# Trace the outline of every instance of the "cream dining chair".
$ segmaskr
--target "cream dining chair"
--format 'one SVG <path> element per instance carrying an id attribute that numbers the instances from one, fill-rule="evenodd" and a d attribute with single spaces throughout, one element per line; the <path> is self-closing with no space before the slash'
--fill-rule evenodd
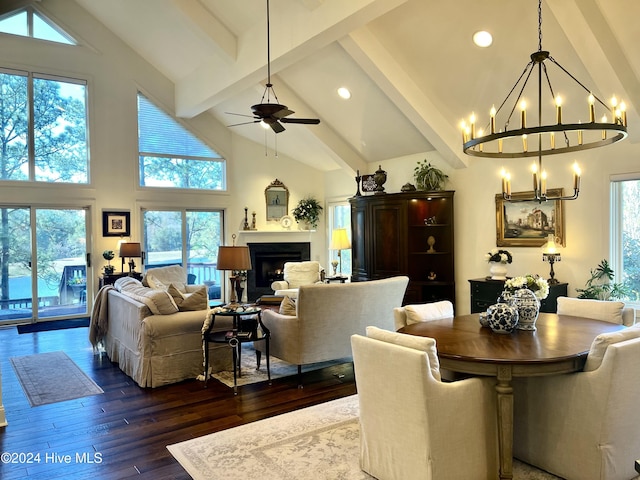
<path id="1" fill-rule="evenodd" d="M 634 325 L 636 320 L 635 309 L 632 307 L 626 307 L 624 302 L 618 301 L 606 301 L 591 299 L 585 299 L 565 297 L 558 297 L 557 302 L 557 313 L 567 315 L 577 316 L 629 326 Z"/>
<path id="2" fill-rule="evenodd" d="M 634 462 L 640 451 L 640 436 L 638 432 L 638 409 L 640 398 L 640 324 L 616 332 L 601 334 L 593 342 L 583 372 L 552 376 L 520 378 L 514 380 L 514 457 L 568 480 L 629 480 L 636 477 Z"/>
<path id="3" fill-rule="evenodd" d="M 410 336 L 369 326 L 367 336 L 353 335 L 351 339 L 357 388 L 360 408 L 360 464 L 364 471 L 380 480 L 442 480 L 495 479 L 498 469 L 496 418 L 495 380 L 487 378 L 471 378 L 452 383 L 440 382 L 436 347 L 433 338 Z"/>

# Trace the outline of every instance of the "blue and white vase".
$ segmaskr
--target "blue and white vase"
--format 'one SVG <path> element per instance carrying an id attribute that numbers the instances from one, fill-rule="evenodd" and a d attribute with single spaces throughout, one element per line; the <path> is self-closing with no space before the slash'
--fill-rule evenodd
<path id="1" fill-rule="evenodd" d="M 535 331 L 536 329 L 535 325 L 540 309 L 540 302 L 533 291 L 529 289 L 523 288 L 514 292 L 511 299 L 511 304 L 517 308 L 519 316 L 519 319 L 517 329 L 522 330 Z"/>
<path id="2" fill-rule="evenodd" d="M 507 334 L 513 332 L 519 321 L 518 309 L 506 303 L 498 303 L 488 307 L 487 312 L 488 325 L 494 333 Z"/>

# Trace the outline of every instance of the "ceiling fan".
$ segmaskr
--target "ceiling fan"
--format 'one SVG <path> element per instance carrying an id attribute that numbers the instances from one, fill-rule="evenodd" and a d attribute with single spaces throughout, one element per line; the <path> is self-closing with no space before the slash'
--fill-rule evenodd
<path id="1" fill-rule="evenodd" d="M 270 58 L 270 29 L 269 0 L 266 0 L 267 6 L 267 57 L 268 77 L 264 92 L 261 99 L 261 102 L 250 107 L 254 115 L 245 115 L 236 113 L 226 112 L 229 114 L 243 116 L 253 118 L 253 120 L 227 126 L 230 127 L 255 123 L 263 123 L 272 129 L 276 134 L 286 130 L 282 123 L 300 124 L 320 124 L 320 119 L 304 118 L 288 118 L 295 112 L 289 109 L 286 105 L 280 104 L 271 81 Z M 276 102 L 271 104 L 271 94 Z"/>

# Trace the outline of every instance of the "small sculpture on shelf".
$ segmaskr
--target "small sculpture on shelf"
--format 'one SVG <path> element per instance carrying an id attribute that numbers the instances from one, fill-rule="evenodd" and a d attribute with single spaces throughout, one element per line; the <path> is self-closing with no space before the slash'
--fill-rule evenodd
<path id="1" fill-rule="evenodd" d="M 383 186 L 387 179 L 387 173 L 382 169 L 380 165 L 378 170 L 374 173 L 374 180 L 376 184 L 375 195 L 384 194 L 385 192 Z"/>
<path id="2" fill-rule="evenodd" d="M 362 178 L 358 169 L 357 172 L 355 179 L 357 186 L 357 190 L 355 196 L 361 196 L 360 185 L 360 183 Z"/>
<path id="3" fill-rule="evenodd" d="M 246 206 L 244 209 L 244 215 L 243 230 L 248 231 L 246 230 L 250 230 L 249 224 L 248 221 L 248 209 Z"/>
<path id="4" fill-rule="evenodd" d="M 254 211 L 253 210 L 252 215 L 251 230 L 255 231 L 256 229 L 257 231 L 256 224 L 256 212 Z"/>
<path id="5" fill-rule="evenodd" d="M 427 253 L 436 253 L 436 250 L 434 249 L 435 239 L 433 236 L 429 236 L 427 240 L 427 244 L 429 245 L 429 250 L 428 248 Z"/>

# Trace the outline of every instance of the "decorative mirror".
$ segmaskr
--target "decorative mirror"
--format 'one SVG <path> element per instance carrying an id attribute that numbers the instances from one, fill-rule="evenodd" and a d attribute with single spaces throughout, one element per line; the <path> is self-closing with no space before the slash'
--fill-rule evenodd
<path id="1" fill-rule="evenodd" d="M 282 182 L 276 179 L 265 189 L 266 213 L 266 217 L 267 221 L 273 220 L 278 221 L 284 216 L 288 214 L 288 210 L 289 192 L 286 186 Z"/>

